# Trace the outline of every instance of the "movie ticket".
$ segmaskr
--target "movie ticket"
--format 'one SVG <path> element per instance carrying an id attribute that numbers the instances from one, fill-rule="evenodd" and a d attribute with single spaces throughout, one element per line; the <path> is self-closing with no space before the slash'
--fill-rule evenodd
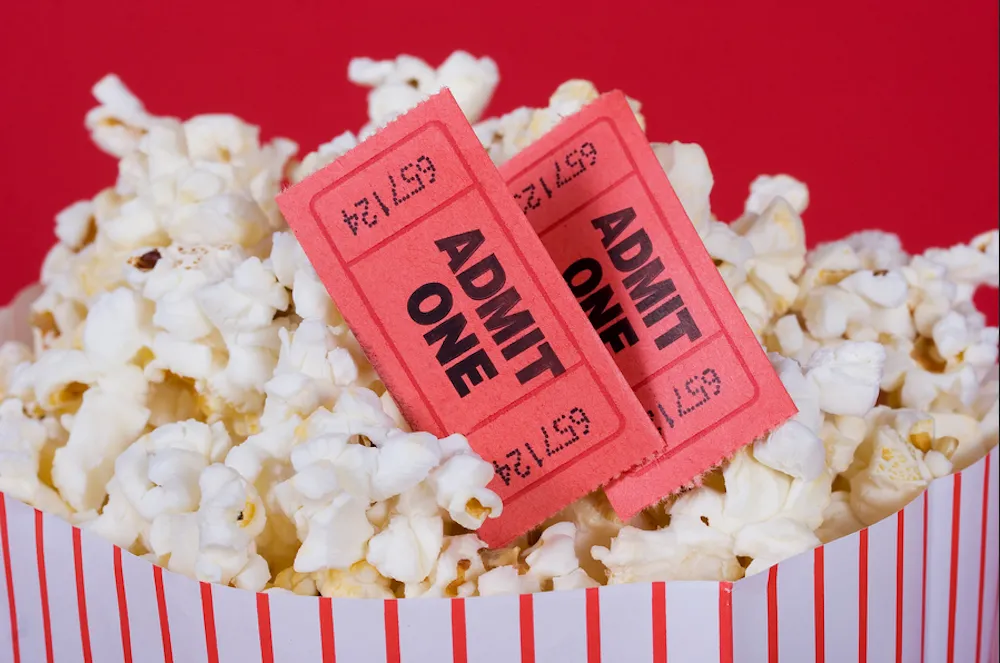
<path id="1" fill-rule="evenodd" d="M 496 468 L 491 486 L 504 500 L 503 516 L 485 523 L 479 534 L 489 545 L 503 545 L 565 506 L 664 448 L 663 442 L 567 288 L 551 259 L 514 201 L 449 92 L 444 91 L 417 107 L 335 162 L 278 196 L 278 204 L 329 291 L 411 426 L 440 435 L 465 433 L 474 449 Z"/>
<path id="2" fill-rule="evenodd" d="M 684 211 L 622 94 L 616 91 L 602 96 L 500 168 L 515 201 L 534 227 L 599 336 L 665 440 L 668 447 L 655 458 L 605 488 L 612 505 L 623 520 L 686 484 L 796 412 L 794 407 Z"/>

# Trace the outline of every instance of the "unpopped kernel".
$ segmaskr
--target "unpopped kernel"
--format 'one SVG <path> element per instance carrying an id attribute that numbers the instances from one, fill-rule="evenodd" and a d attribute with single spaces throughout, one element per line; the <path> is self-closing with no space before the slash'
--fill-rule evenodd
<path id="1" fill-rule="evenodd" d="M 994 229 L 960 245 L 909 256 L 895 235 L 871 230 L 806 250 L 808 187 L 788 174 L 764 175 L 752 181 L 742 216 L 725 224 L 710 209 L 714 179 L 705 151 L 696 143 L 656 142 L 652 148 L 692 222 L 799 411 L 793 419 L 740 451 L 690 489 L 621 522 L 600 490 L 580 500 L 503 549 L 489 550 L 474 532 L 504 509 L 489 485 L 495 472 L 459 434 L 441 438 L 411 430 L 277 209 L 274 198 L 281 188 L 331 163 L 388 122 L 442 87 L 449 87 L 495 164 L 503 163 L 600 95 L 588 80 L 568 80 L 539 108 L 521 107 L 504 116 L 479 121 L 500 78 L 494 61 L 457 51 L 437 68 L 409 55 L 386 61 L 355 59 L 348 78 L 369 88 L 367 124 L 356 131 L 331 126 L 331 140 L 296 161 L 297 145 L 282 137 L 261 144 L 259 129 L 229 114 L 202 115 L 186 120 L 154 115 L 112 74 L 94 85 L 98 105 L 84 120 L 98 148 L 120 159 L 116 183 L 55 215 L 56 243 L 41 266 L 42 293 L 31 307 L 31 344 L 0 344 L 0 489 L 15 498 L 61 516 L 165 568 L 207 581 L 269 592 L 370 598 L 483 596 L 670 579 L 735 580 L 884 518 L 918 495 L 932 480 L 975 462 L 998 443 L 997 331 L 971 303 L 976 287 L 998 285 L 998 232 Z M 628 100 L 642 127 L 639 102 Z"/>

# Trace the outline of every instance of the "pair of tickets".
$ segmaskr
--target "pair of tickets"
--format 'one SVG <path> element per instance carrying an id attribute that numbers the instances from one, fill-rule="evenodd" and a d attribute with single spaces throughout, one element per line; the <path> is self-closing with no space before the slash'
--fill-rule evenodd
<path id="1" fill-rule="evenodd" d="M 795 409 L 685 213 L 621 92 L 603 95 L 500 168 L 495 167 L 447 89 L 401 117 L 350 152 L 279 196 L 279 205 L 310 260 L 410 425 L 437 435 L 464 433 L 474 450 L 495 467 L 491 487 L 505 502 L 502 517 L 488 520 L 478 533 L 491 546 L 503 545 L 600 485 L 623 520 L 693 481 L 743 446 L 794 414 Z"/>

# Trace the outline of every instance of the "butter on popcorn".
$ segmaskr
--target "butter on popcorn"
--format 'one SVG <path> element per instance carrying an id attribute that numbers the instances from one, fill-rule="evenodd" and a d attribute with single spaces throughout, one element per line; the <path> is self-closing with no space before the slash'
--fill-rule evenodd
<path id="1" fill-rule="evenodd" d="M 785 173 L 753 179 L 741 218 L 725 224 L 710 209 L 714 177 L 703 148 L 659 135 L 651 146 L 696 230 L 798 409 L 797 416 L 737 454 L 690 489 L 621 523 L 600 490 L 581 499 L 502 550 L 488 550 L 474 531 L 504 508 L 490 486 L 495 471 L 458 434 L 441 438 L 409 428 L 273 201 L 280 189 L 335 161 L 392 119 L 443 87 L 449 87 L 494 163 L 504 162 L 600 95 L 589 80 L 566 80 L 539 108 L 524 106 L 500 117 L 481 119 L 500 77 L 493 60 L 458 51 L 436 68 L 415 57 L 351 60 L 347 77 L 368 89 L 368 121 L 357 130 L 331 127 L 333 139 L 297 160 L 298 145 L 284 137 L 261 143 L 259 128 L 228 114 L 205 114 L 185 120 L 154 115 L 112 74 L 92 88 L 98 103 L 84 121 L 97 147 L 120 160 L 114 185 L 63 209 L 55 218 L 56 243 L 41 266 L 42 293 L 31 307 L 31 342 L 0 344 L 0 489 L 17 499 L 62 516 L 149 560 L 198 579 L 256 591 L 365 598 L 486 596 L 670 579 L 735 580 L 882 519 L 918 495 L 934 479 L 971 464 L 999 443 L 997 333 L 972 304 L 975 289 L 1000 282 L 1000 233 L 992 229 L 963 244 L 910 256 L 895 235 L 870 230 L 806 250 L 808 186 Z M 643 128 L 640 102 L 628 100 Z"/>

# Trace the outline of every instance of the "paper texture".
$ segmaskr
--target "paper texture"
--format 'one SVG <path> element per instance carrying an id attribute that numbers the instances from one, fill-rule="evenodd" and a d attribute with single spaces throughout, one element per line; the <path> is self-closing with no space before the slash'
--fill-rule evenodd
<path id="1" fill-rule="evenodd" d="M 502 517 L 488 520 L 477 533 L 491 545 L 503 545 L 562 508 L 662 449 L 663 442 L 581 311 L 533 230 L 517 207 L 449 92 L 442 92 L 412 110 L 338 160 L 282 194 L 277 201 L 315 268 L 411 426 L 442 436 L 461 432 L 497 472 L 489 487 L 505 500 Z"/>
<path id="2" fill-rule="evenodd" d="M 612 92 L 587 105 L 501 167 L 501 174 L 610 353 L 667 445 L 654 461 L 632 471 L 605 489 L 618 515 L 624 520 L 693 480 L 794 414 L 795 408 L 682 207 L 622 93 Z"/>

